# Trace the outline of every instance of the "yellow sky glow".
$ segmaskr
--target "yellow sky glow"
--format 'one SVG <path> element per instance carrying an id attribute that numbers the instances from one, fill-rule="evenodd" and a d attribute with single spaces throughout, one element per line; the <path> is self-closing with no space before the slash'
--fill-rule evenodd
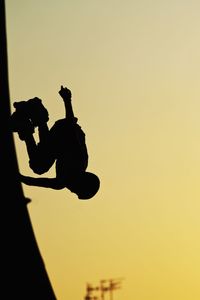
<path id="1" fill-rule="evenodd" d="M 200 107 L 200 20 L 199 16 L 200 2 L 193 0 L 154 1 L 142 0 L 108 1 L 86 0 L 56 1 L 6 0 L 9 65 L 10 94 L 12 103 L 37 96 L 42 99 L 50 114 L 49 126 L 58 119 L 64 117 L 64 108 L 58 92 L 61 84 L 72 89 L 74 110 L 85 133 L 90 157 L 88 169 L 101 177 L 101 189 L 95 197 L 88 201 L 80 201 L 68 190 L 56 191 L 23 185 L 24 194 L 33 200 L 28 206 L 36 237 L 51 281 L 58 300 L 83 300 L 86 292 L 86 282 L 98 284 L 99 280 L 123 277 L 122 288 L 114 292 L 114 300 L 200 300 L 199 278 L 200 274 L 200 220 L 199 216 L 200 204 L 200 121 L 199 117 Z M 24 144 L 15 136 L 16 146 L 20 170 L 23 174 L 34 176 L 28 165 L 28 158 Z M 54 176 L 54 169 L 45 175 Z"/>

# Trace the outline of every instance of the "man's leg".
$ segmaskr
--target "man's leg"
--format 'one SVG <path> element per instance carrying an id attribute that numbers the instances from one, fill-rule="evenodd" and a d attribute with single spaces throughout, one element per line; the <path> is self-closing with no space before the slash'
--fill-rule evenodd
<path id="1" fill-rule="evenodd" d="M 47 125 L 48 117 L 48 112 L 41 102 L 40 98 L 34 98 L 27 101 L 15 102 L 14 106 L 16 110 L 11 117 L 11 128 L 13 132 L 17 132 L 21 140 L 25 142 L 29 159 L 29 165 L 32 170 L 37 174 L 41 174 L 47 171 L 53 163 L 52 155 L 48 152 L 52 151 L 49 149 L 48 144 L 49 130 Z M 39 142 L 37 145 L 33 135 L 34 131 L 35 132 L 33 128 L 38 126 Z"/>
<path id="2" fill-rule="evenodd" d="M 20 102 L 16 102 L 14 103 L 15 111 L 11 116 L 10 121 L 11 131 L 13 132 L 17 132 L 19 136 L 19 138 L 23 141 L 27 135 L 32 135 L 34 132 L 34 127 L 31 121 L 27 112 L 27 103 L 26 101 L 22 101 Z"/>

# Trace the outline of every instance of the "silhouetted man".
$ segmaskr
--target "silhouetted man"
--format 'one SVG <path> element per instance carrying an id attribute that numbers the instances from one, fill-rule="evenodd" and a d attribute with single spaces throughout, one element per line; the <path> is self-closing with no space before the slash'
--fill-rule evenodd
<path id="1" fill-rule="evenodd" d="M 15 102 L 14 106 L 16 110 L 11 117 L 11 121 L 12 131 L 18 133 L 20 139 L 25 142 L 29 158 L 29 166 L 34 172 L 40 175 L 48 171 L 55 162 L 56 174 L 56 178 L 46 178 L 40 177 L 36 178 L 20 175 L 20 180 L 25 184 L 33 186 L 37 186 L 55 189 L 61 189 L 66 188 L 77 195 L 79 199 L 90 199 L 98 192 L 100 185 L 100 181 L 97 175 L 86 171 L 88 164 L 88 153 L 85 140 L 85 134 L 81 128 L 77 123 L 78 119 L 74 115 L 72 104 L 72 96 L 71 92 L 68 88 L 61 86 L 59 93 L 64 103 L 66 115 L 64 119 L 57 120 L 49 131 L 47 123 L 49 118 L 47 109 L 43 105 L 41 99 L 35 98 L 25 101 Z M 34 136 L 35 127 L 38 127 L 39 143 L 36 143 Z"/>

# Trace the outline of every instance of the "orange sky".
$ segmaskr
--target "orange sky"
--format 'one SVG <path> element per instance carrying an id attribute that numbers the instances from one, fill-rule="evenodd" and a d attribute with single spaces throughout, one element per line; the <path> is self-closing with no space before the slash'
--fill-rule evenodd
<path id="1" fill-rule="evenodd" d="M 38 96 L 49 110 L 50 126 L 58 119 L 64 117 L 64 108 L 58 92 L 61 84 L 72 89 L 74 110 L 80 124 L 85 131 L 89 153 L 89 169 L 101 177 L 101 189 L 95 197 L 88 201 L 80 201 L 68 190 L 56 191 L 23 185 L 24 194 L 33 200 L 28 206 L 37 240 L 56 295 L 59 300 L 73 299 L 78 300 L 84 299 L 87 282 L 97 284 L 102 279 L 119 278 L 123 277 L 122 288 L 114 292 L 114 300 L 200 300 L 199 278 L 200 274 L 200 220 L 199 216 L 200 204 L 200 123 L 199 119 L 200 103 L 200 20 L 199 15 L 200 3 L 194 0 L 152 1 L 144 0 L 138 1 L 98 0 L 44 1 L 6 0 L 10 91 L 12 103 Z M 24 143 L 15 136 L 16 146 L 20 170 L 25 175 L 34 176 L 28 165 L 28 158 Z M 54 168 L 46 175 L 54 176 Z"/>

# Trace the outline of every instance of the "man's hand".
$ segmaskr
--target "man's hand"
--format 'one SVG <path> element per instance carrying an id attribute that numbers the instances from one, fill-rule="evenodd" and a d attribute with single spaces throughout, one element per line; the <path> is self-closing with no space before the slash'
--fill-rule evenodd
<path id="1" fill-rule="evenodd" d="M 65 86 L 65 89 L 62 85 L 61 88 L 59 92 L 60 96 L 64 99 L 62 100 L 71 100 L 72 95 L 71 91 L 67 88 Z"/>

